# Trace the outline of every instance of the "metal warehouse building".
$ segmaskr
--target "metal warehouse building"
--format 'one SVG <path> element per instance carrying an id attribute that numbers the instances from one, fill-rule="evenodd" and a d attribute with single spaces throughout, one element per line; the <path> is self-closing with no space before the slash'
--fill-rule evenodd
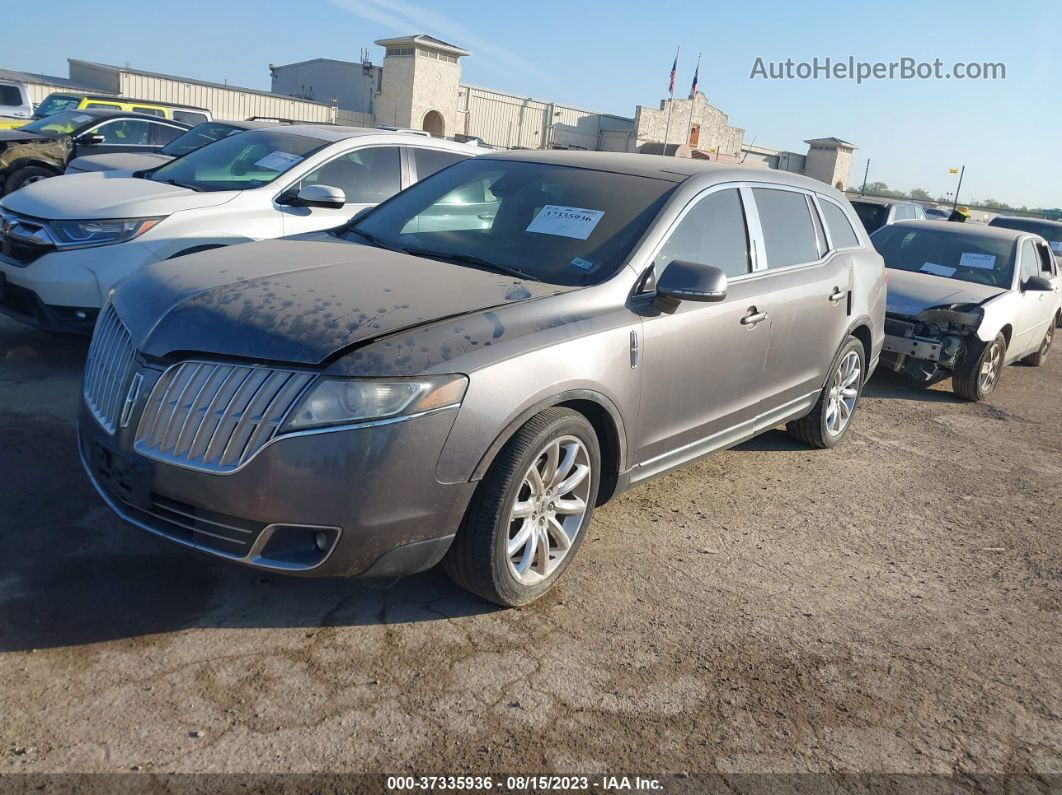
<path id="1" fill-rule="evenodd" d="M 159 102 L 169 102 L 207 108 L 216 118 L 244 119 L 256 116 L 283 118 L 314 122 L 335 122 L 335 107 L 329 104 L 251 89 L 122 67 L 68 58 L 71 81 L 92 87 L 96 90 Z"/>

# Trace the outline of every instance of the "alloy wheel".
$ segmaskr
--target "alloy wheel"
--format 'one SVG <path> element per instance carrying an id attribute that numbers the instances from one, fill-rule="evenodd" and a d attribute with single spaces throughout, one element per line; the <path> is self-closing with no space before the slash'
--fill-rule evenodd
<path id="1" fill-rule="evenodd" d="M 510 572 L 518 582 L 526 585 L 537 583 L 548 577 L 568 554 L 581 527 L 588 508 L 588 499 L 591 483 L 591 471 L 589 454 L 583 442 L 575 436 L 566 435 L 551 441 L 539 452 L 526 472 L 510 511 L 506 552 Z"/>
<path id="2" fill-rule="evenodd" d="M 836 436 L 844 430 L 851 418 L 858 398 L 861 373 L 861 361 L 857 352 L 849 351 L 840 362 L 832 378 L 829 390 L 825 415 L 826 428 L 829 433 Z"/>
<path id="3" fill-rule="evenodd" d="M 978 386 L 980 391 L 985 394 L 991 391 L 994 386 L 1002 368 L 1003 350 L 999 342 L 995 340 L 992 344 L 981 366 L 978 378 Z"/>
<path id="4" fill-rule="evenodd" d="M 1048 328 L 1048 329 L 1045 337 L 1041 344 L 1039 352 L 1040 360 L 1044 360 L 1047 356 L 1049 350 L 1052 343 L 1054 331 L 1054 322 Z"/>

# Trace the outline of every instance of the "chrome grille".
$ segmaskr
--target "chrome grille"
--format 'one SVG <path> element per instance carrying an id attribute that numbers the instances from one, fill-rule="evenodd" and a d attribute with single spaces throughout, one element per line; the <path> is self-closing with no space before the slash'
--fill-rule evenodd
<path id="1" fill-rule="evenodd" d="M 284 418 L 314 376 L 310 373 L 233 364 L 186 361 L 168 369 L 154 386 L 139 423 L 134 449 L 144 456 L 161 461 L 214 472 L 230 472 L 246 462 L 274 436 Z"/>
<path id="2" fill-rule="evenodd" d="M 83 393 L 87 406 L 104 429 L 111 434 L 115 432 L 120 411 L 124 401 L 126 387 L 136 352 L 132 344 L 129 333 L 111 305 L 97 322 L 87 357 L 83 379 Z"/>

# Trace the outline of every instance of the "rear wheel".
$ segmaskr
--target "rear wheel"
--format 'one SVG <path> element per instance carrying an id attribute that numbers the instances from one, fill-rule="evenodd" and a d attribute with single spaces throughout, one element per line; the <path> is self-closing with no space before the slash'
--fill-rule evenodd
<path id="1" fill-rule="evenodd" d="M 1046 360 L 1052 343 L 1055 330 L 1055 321 L 1052 321 L 1049 325 L 1039 348 L 1036 352 L 1025 357 L 1021 361 L 1025 364 L 1031 366 L 1041 366 Z"/>
<path id="2" fill-rule="evenodd" d="M 461 527 L 444 561 L 445 571 L 457 584 L 491 602 L 510 607 L 529 603 L 549 590 L 574 558 L 591 518 L 600 480 L 600 450 L 595 431 L 584 416 L 567 408 L 550 408 L 530 420 L 504 445 L 477 489 Z"/>
<path id="3" fill-rule="evenodd" d="M 989 344 L 978 341 L 968 347 L 962 358 L 958 363 L 952 378 L 954 392 L 961 397 L 973 401 L 979 401 L 988 397 L 997 385 L 1003 370 L 1006 351 L 1006 340 L 1001 332 Z"/>
<path id="4" fill-rule="evenodd" d="M 5 193 L 11 193 L 26 185 L 55 176 L 57 175 L 48 169 L 36 166 L 27 166 L 14 171 L 8 178 L 5 184 Z"/>
<path id="5" fill-rule="evenodd" d="M 862 391 L 865 369 L 865 353 L 862 343 L 854 337 L 849 337 L 836 356 L 830 368 L 830 375 L 815 406 L 809 414 L 798 420 L 787 423 L 786 428 L 789 434 L 805 443 L 818 448 L 832 448 L 842 440 L 848 431 Z"/>

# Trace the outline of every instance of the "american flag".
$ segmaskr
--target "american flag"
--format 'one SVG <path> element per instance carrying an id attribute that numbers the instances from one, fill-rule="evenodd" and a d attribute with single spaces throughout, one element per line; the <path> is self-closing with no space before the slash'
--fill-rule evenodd
<path id="1" fill-rule="evenodd" d="M 676 54 L 670 74 L 669 89 L 669 94 L 673 96 L 674 92 L 675 82 L 677 71 L 677 61 L 678 55 Z"/>

